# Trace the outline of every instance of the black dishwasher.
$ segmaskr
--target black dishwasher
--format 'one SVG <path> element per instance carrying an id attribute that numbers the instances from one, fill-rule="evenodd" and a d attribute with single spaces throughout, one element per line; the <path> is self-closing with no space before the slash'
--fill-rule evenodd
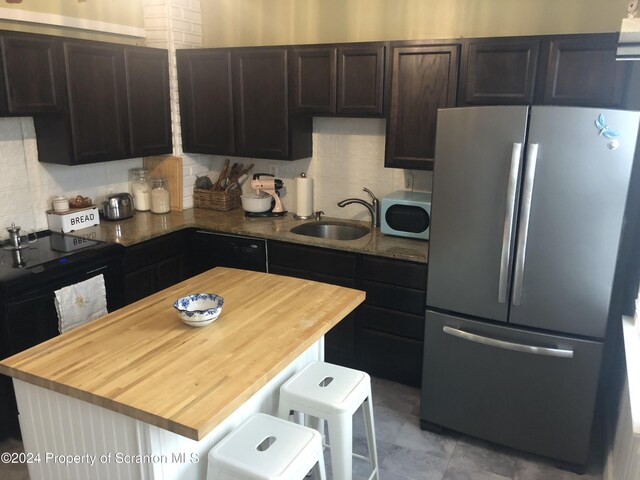
<path id="1" fill-rule="evenodd" d="M 54 292 L 60 288 L 86 280 L 100 274 L 104 275 L 107 297 L 107 309 L 112 312 L 123 305 L 122 276 L 122 246 L 51 232 L 38 233 L 38 241 L 24 249 L 16 250 L 0 247 L 0 357 L 5 358 L 58 335 L 58 320 L 54 302 Z M 0 376 L 0 439 L 10 435 L 18 436 L 17 414 L 11 381 L 8 377 Z"/>
<path id="2" fill-rule="evenodd" d="M 215 267 L 219 266 L 236 268 L 261 272 L 267 272 L 266 240 L 262 239 L 232 235 L 221 234 L 203 230 L 193 230 L 189 242 L 189 255 L 188 260 L 190 277 Z"/>

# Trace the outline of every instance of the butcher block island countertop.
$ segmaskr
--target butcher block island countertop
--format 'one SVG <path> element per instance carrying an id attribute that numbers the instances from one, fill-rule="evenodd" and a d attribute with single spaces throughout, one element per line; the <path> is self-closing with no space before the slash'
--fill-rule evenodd
<path id="1" fill-rule="evenodd" d="M 363 291 L 283 276 L 219 267 L 187 280 L 0 362 L 0 372 L 20 380 L 109 409 L 195 440 L 200 440 L 291 362 L 319 339 L 365 299 Z M 215 322 L 203 328 L 194 328 L 184 324 L 172 306 L 176 299 L 190 293 L 216 293 L 224 298 L 223 311 Z"/>

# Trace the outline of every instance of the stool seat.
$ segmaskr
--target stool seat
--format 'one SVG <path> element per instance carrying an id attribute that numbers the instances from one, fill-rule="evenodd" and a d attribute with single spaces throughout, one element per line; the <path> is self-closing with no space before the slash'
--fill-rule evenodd
<path id="1" fill-rule="evenodd" d="M 373 414 L 370 376 L 364 372 L 324 362 L 311 362 L 281 386 L 278 412 L 279 418 L 288 419 L 292 413 L 297 417 L 301 414 L 311 417 L 308 423 L 321 431 L 321 421 L 326 421 L 328 425 L 330 444 L 332 471 L 334 480 L 352 480 L 352 456 L 369 460 L 372 468 L 370 479 L 379 477 Z M 353 454 L 352 445 L 353 415 L 362 404 L 369 454 L 368 458 Z"/>
<path id="2" fill-rule="evenodd" d="M 268 415 L 259 413 L 248 418 L 210 450 L 207 480 L 226 478 L 267 479 L 271 480 L 288 479 L 302 479 L 317 464 L 320 471 L 320 478 L 324 480 L 325 476 L 320 434 L 315 430 Z"/>
<path id="3" fill-rule="evenodd" d="M 285 394 L 289 402 L 302 402 L 307 407 L 328 413 L 335 414 L 347 413 L 352 414 L 368 396 L 370 385 L 370 376 L 364 372 L 324 362 L 311 362 L 281 387 L 281 393 Z"/>

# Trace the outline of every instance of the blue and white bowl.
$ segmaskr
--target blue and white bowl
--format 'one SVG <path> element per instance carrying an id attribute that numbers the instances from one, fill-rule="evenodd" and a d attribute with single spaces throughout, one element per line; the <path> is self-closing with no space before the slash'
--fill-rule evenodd
<path id="1" fill-rule="evenodd" d="M 210 324 L 215 321 L 221 312 L 224 301 L 224 299 L 216 294 L 198 293 L 179 298 L 173 305 L 180 315 L 184 323 L 191 326 L 198 327 L 202 327 Z"/>

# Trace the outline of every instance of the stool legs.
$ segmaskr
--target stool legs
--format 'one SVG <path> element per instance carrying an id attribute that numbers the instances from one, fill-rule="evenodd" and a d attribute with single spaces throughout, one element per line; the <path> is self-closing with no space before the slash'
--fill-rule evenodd
<path id="1" fill-rule="evenodd" d="M 372 469 L 369 479 L 378 480 L 379 472 L 373 413 L 370 377 L 364 372 L 323 362 L 311 362 L 281 386 L 278 412 L 279 418 L 288 419 L 293 412 L 302 412 L 307 418 L 307 425 L 323 433 L 323 423 L 327 422 L 331 457 L 333 478 L 337 480 L 348 480 L 352 479 L 353 456 L 370 462 Z M 362 406 L 369 453 L 368 458 L 353 453 L 353 414 Z M 294 421 L 300 421 L 297 414 Z"/>
<path id="2" fill-rule="evenodd" d="M 315 467 L 316 469 L 316 473 L 319 480 L 326 480 L 326 470 L 324 460 L 324 456 L 323 452 L 322 441 L 321 444 L 319 448 L 319 455 L 318 462 Z"/>
<path id="3" fill-rule="evenodd" d="M 290 406 L 287 402 L 279 401 L 278 410 L 277 416 L 282 419 L 287 420 L 289 420 L 292 413 L 293 413 L 294 417 L 294 423 L 298 423 L 296 417 L 295 418 L 296 412 L 292 412 L 292 410 L 290 410 Z"/>
<path id="4" fill-rule="evenodd" d="M 373 406 L 371 396 L 370 394 L 363 404 L 364 423 L 368 447 L 371 466 L 374 474 L 372 478 L 374 480 L 379 480 L 377 451 L 375 435 L 373 411 Z"/>
<path id="5" fill-rule="evenodd" d="M 352 447 L 353 443 L 352 432 L 352 415 L 347 416 L 330 416 L 327 418 L 329 434 L 333 480 L 350 480 L 352 477 Z"/>

